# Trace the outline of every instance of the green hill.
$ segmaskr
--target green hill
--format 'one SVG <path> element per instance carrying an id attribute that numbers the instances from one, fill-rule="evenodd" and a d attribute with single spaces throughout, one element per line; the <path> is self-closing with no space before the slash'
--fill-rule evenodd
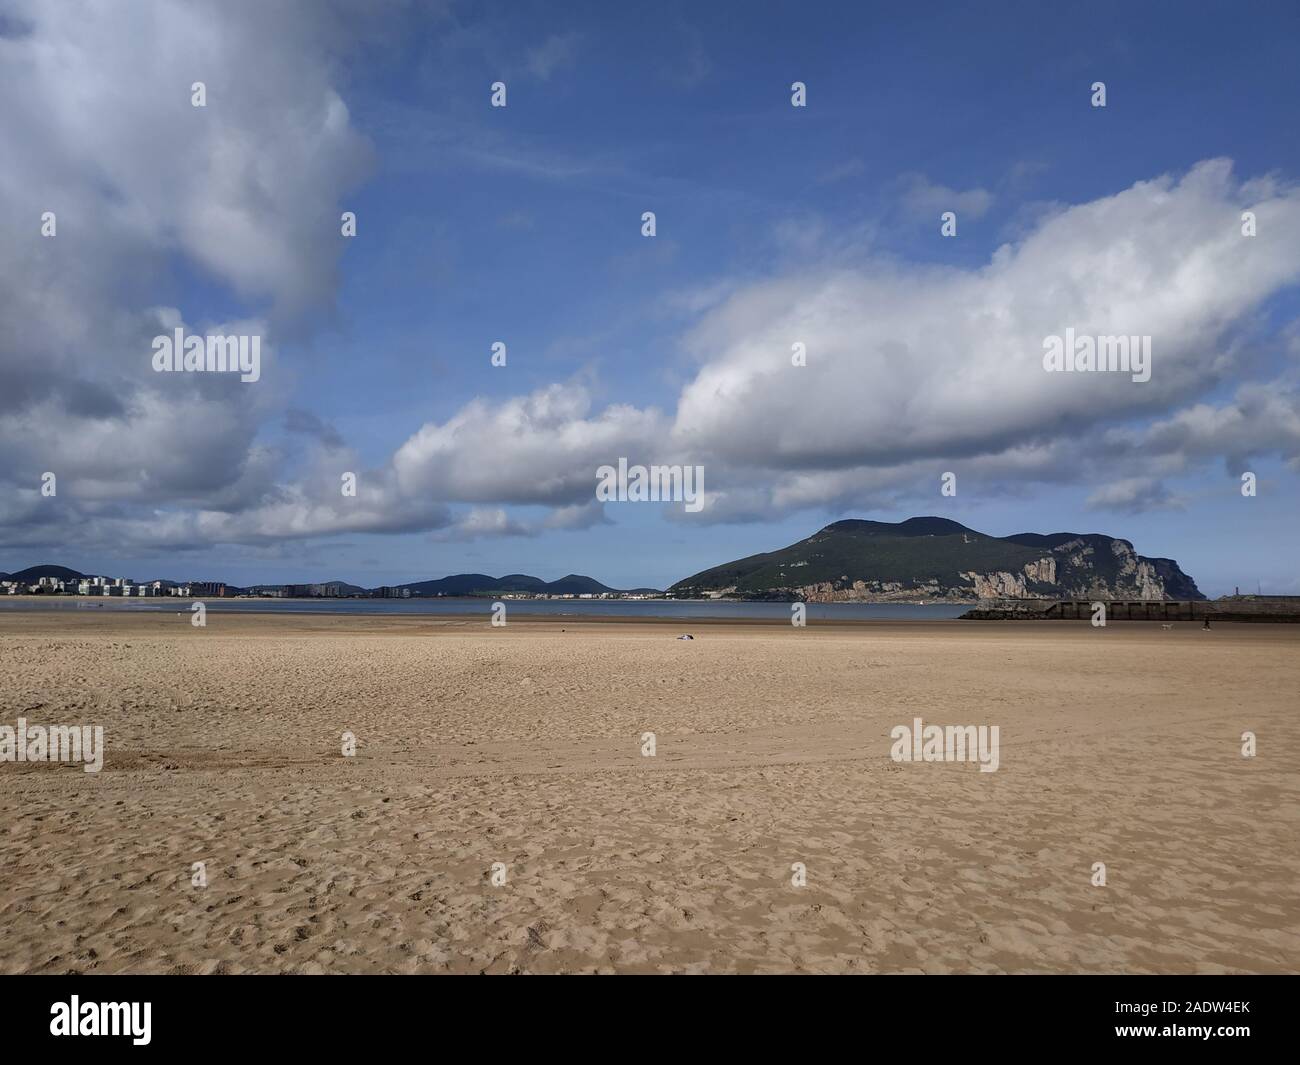
<path id="1" fill-rule="evenodd" d="M 510 574 L 499 578 L 474 572 L 402 585 L 400 587 L 409 588 L 413 596 L 481 596 L 508 593 L 529 593 L 543 595 L 561 595 L 600 594 L 620 591 L 587 576 L 570 574 L 555 581 L 548 582 L 534 576 L 522 574 Z M 637 589 L 633 591 L 654 591 L 645 589 Z"/>
<path id="2" fill-rule="evenodd" d="M 837 521 L 805 540 L 779 550 L 737 560 L 700 572 L 673 585 L 668 592 L 674 596 L 862 601 L 973 600 L 998 597 L 1037 598 L 1084 597 L 1166 599 L 1204 598 L 1173 560 L 1139 557 L 1130 542 L 1098 534 L 1024 534 L 995 538 L 943 517 L 916 517 L 900 523 L 854 520 Z"/>

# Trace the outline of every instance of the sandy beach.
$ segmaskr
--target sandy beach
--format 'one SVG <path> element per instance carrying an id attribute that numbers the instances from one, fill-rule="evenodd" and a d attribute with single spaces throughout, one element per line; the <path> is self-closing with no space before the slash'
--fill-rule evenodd
<path id="1" fill-rule="evenodd" d="M 7 973 L 480 972 L 987 972 L 1296 972 L 1300 965 L 1300 626 L 1186 625 L 949 622 L 821 624 L 518 620 L 494 629 L 482 618 L 210 615 L 201 629 L 184 614 L 0 613 L 0 724 L 102 724 L 106 751 L 100 773 L 75 764 L 0 763 L 0 970 Z M 999 725 L 1002 748 L 996 773 L 969 763 L 895 763 L 889 731 L 920 716 L 928 724 Z M 1257 734 L 1257 756 L 1241 756 L 1245 730 Z M 342 733 L 356 736 L 356 756 L 342 754 Z M 1096 862 L 1106 864 L 1106 886 L 1093 886 Z M 655 756 L 642 755 L 645 732 L 654 732 Z"/>

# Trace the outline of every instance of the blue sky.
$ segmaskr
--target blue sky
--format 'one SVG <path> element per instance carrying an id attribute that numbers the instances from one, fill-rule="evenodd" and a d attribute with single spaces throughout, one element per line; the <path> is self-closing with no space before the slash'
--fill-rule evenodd
<path id="1" fill-rule="evenodd" d="M 1255 587 L 1300 594 L 1294 550 L 1300 453 L 1297 144 L 1299 14 L 1294 4 L 1039 5 L 667 4 L 638 15 L 603 4 L 469 4 L 161 6 L 132 20 L 17 3 L 0 27 L 0 79 L 16 105 L 2 122 L 4 153 L 4 314 L 25 324 L 2 349 L 0 478 L 12 500 L 0 513 L 0 570 L 51 560 L 90 571 L 251 582 L 340 578 L 369 586 L 467 571 L 589 574 L 614 586 L 665 585 L 707 566 L 790 543 L 839 518 L 945 514 L 988 533 L 1102 531 L 1179 562 L 1210 595 Z M 272 351 L 261 383 L 158 380 L 146 363 L 162 307 L 193 328 L 254 322 Z M 1043 380 L 1041 323 L 1153 334 L 1153 382 Z M 594 504 L 595 464 L 699 461 L 714 498 L 701 516 L 667 504 Z M 360 472 L 359 499 L 334 499 L 342 470 Z M 1259 205 L 1260 234 L 1242 238 L 1238 212 Z M 33 494 L 45 470 L 61 473 L 56 501 Z M 809 366 L 788 367 L 789 339 L 809 341 Z M 59 236 L 41 239 L 36 218 L 58 210 Z M 338 236 L 342 210 L 357 212 L 357 237 Z M 1259 495 L 1242 498 L 1240 471 L 1258 473 Z M 507 83 L 508 106 L 489 107 L 491 82 Z M 941 211 L 958 213 L 957 237 L 940 236 Z M 208 107 L 190 107 L 189 85 L 206 82 Z M 791 82 L 807 83 L 808 107 L 790 106 Z M 939 496 L 943 471 L 958 473 L 957 497 Z M 507 367 L 489 364 L 492 342 L 508 344 Z M 1107 107 L 1090 106 L 1092 82 L 1106 82 Z M 641 236 L 641 212 L 656 212 L 657 236 Z"/>

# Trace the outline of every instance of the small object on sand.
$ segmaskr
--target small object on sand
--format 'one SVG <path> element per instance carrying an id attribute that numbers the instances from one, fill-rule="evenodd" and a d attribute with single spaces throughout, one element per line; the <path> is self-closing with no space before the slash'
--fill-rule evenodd
<path id="1" fill-rule="evenodd" d="M 679 640 L 692 640 L 694 639 L 693 635 L 689 634 L 683 634 L 676 638 Z"/>
<path id="2" fill-rule="evenodd" d="M 1174 626 L 1171 624 L 1162 624 L 1162 629 L 1167 630 L 1171 630 Z"/>

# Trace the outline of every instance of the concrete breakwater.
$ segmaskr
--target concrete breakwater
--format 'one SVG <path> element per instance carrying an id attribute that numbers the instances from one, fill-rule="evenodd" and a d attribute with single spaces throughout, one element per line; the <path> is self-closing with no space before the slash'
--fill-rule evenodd
<path id="1" fill-rule="evenodd" d="M 1201 621 L 1207 617 L 1215 621 L 1300 622 L 1300 596 L 1235 595 L 1212 600 L 1130 600 L 1084 599 L 1051 600 L 1041 599 L 1004 599 L 984 600 L 960 617 L 969 620 L 1090 620 L 1093 615 L 1093 603 L 1104 603 L 1106 621 Z"/>

